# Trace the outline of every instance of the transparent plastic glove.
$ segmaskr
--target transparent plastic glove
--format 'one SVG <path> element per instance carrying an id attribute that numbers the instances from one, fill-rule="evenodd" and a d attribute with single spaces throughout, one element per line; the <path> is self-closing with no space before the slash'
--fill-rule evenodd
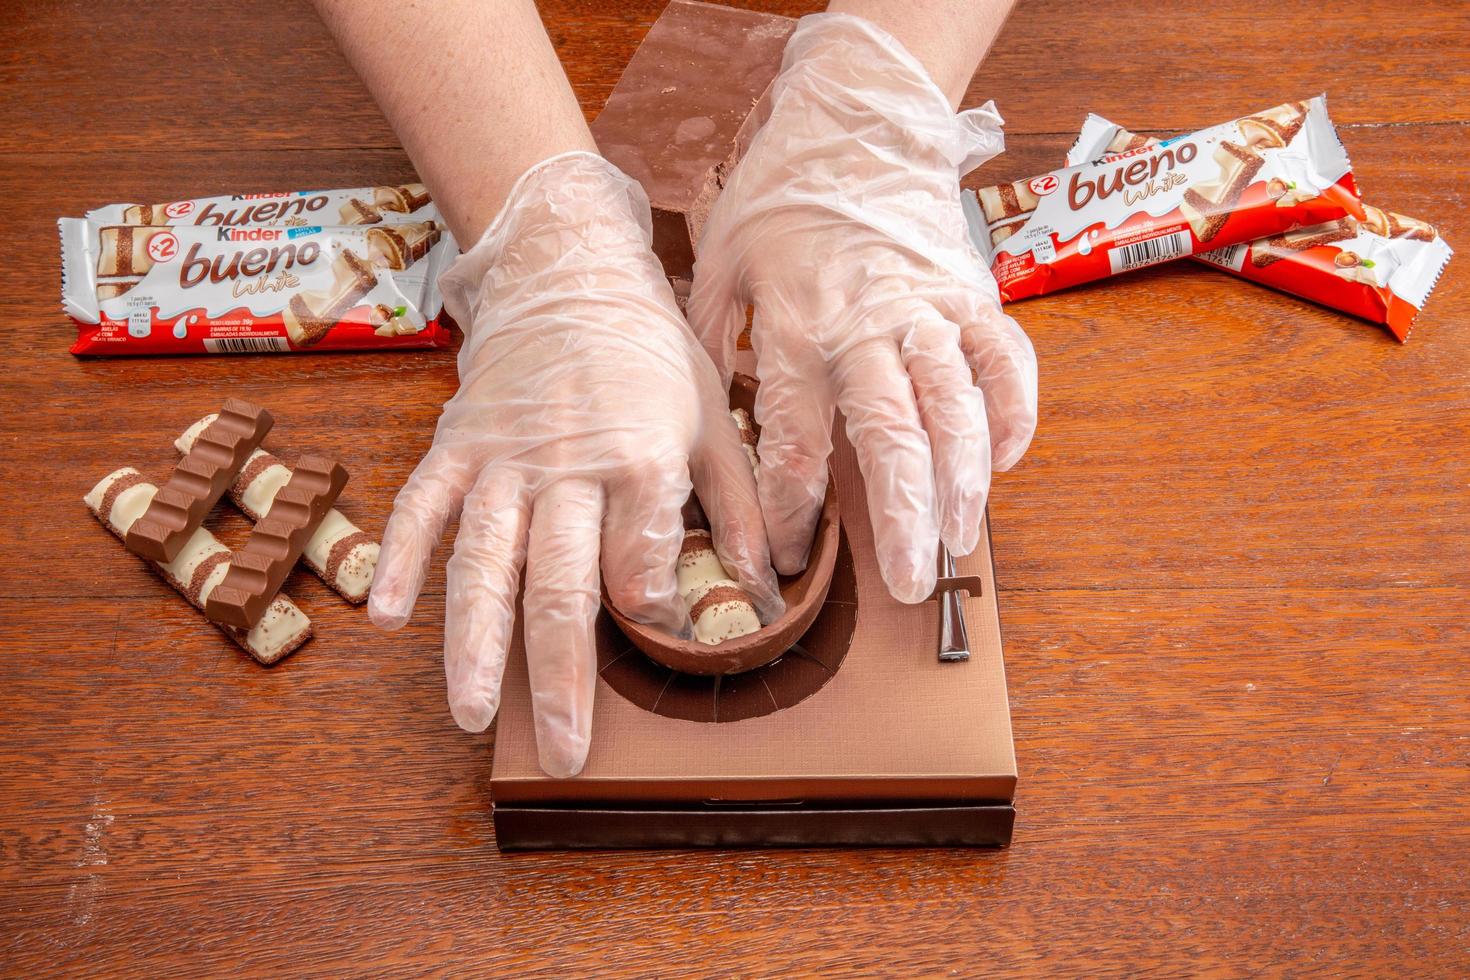
<path id="1" fill-rule="evenodd" d="M 550 158 L 524 175 L 484 236 L 441 279 L 447 308 L 465 330 L 458 363 L 461 386 L 442 412 L 431 448 L 398 495 L 384 536 L 368 612 L 381 628 L 396 629 L 408 619 L 447 521 L 460 514 L 454 553 L 447 563 L 445 662 L 449 701 L 455 720 L 469 732 L 486 729 L 496 712 L 524 565 L 524 632 L 541 767 L 552 776 L 575 775 L 587 757 L 597 667 L 592 628 L 599 609 L 599 564 L 611 599 L 629 616 L 686 636 L 690 626 L 674 577 L 683 530 L 680 512 L 693 484 L 710 520 L 719 555 L 768 619 L 783 608 L 769 561 L 754 480 L 717 374 L 682 317 L 650 244 L 649 203 L 639 186 L 594 153 L 572 153 Z"/>
<path id="2" fill-rule="evenodd" d="M 776 569 L 787 574 L 804 568 L 823 493 L 834 407 L 841 408 L 864 475 L 880 567 L 892 595 L 905 602 L 919 602 L 933 591 L 938 541 L 965 555 L 977 545 L 992 468 L 1005 470 L 1021 458 L 1036 428 L 1037 370 L 1033 346 L 1015 322 L 1002 313 L 995 284 L 968 236 L 960 198 L 959 177 L 1003 149 L 1000 118 L 991 105 L 957 115 L 920 65 L 889 33 L 851 15 L 821 14 L 804 17 L 786 48 L 783 69 L 770 94 L 766 118 L 720 195 L 702 231 L 689 310 L 690 322 L 728 381 L 747 304 L 754 304 L 753 341 L 761 384 L 755 413 L 761 425 L 759 492 Z"/>

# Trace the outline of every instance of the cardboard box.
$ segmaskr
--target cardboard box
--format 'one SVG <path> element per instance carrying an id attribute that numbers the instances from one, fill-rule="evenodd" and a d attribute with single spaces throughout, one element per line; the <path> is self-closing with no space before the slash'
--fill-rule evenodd
<path id="1" fill-rule="evenodd" d="M 988 531 L 976 553 L 958 560 L 959 572 L 983 578 L 983 594 L 963 599 L 972 657 L 961 663 L 938 662 L 939 604 L 902 605 L 888 595 L 878 573 L 862 486 L 853 449 L 838 431 L 833 464 L 848 555 L 840 555 L 827 606 L 800 646 L 756 679 L 747 674 L 722 679 L 716 700 L 712 679 L 669 674 L 632 648 L 604 612 L 598 627 L 600 666 L 590 758 L 582 776 L 564 781 L 546 777 L 538 768 L 524 651 L 518 629 L 504 683 L 491 782 L 498 845 L 504 850 L 540 848 L 828 845 L 1004 845 L 1011 838 L 1016 777 Z M 717 717 L 727 696 L 739 720 L 686 720 Z"/>

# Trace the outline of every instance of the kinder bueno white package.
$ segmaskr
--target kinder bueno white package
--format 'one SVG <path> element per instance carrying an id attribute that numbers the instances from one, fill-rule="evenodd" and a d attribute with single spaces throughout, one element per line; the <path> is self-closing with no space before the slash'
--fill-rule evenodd
<path id="1" fill-rule="evenodd" d="M 968 205 L 987 230 L 978 243 L 1005 301 L 1015 301 L 1166 261 L 1362 213 L 1348 157 L 1327 115 L 1325 99 L 1318 97 L 1305 102 L 1294 102 L 1158 144 L 1134 145 L 1027 180 L 982 188 Z"/>
<path id="2" fill-rule="evenodd" d="M 1201 253 L 1196 259 L 1248 279 L 1388 327 L 1397 339 L 1404 341 L 1453 253 L 1434 226 L 1419 220 L 1365 205 L 1362 219 L 1351 216 Z M 1160 145 L 1159 140 L 1134 134 L 1096 115 L 1090 115 L 1065 161 L 1072 165 L 1141 147 Z M 1296 188 L 1281 184 L 1268 188 L 1268 194 L 1290 195 Z"/>
<path id="3" fill-rule="evenodd" d="M 273 226 L 348 225 L 441 220 L 423 183 L 314 191 L 298 191 L 207 197 L 151 205 L 111 204 L 86 213 L 86 218 L 100 225 L 150 225 Z"/>
<path id="4" fill-rule="evenodd" d="M 72 353 L 80 355 L 135 355 L 195 353 L 236 353 L 438 347 L 450 342 L 436 280 L 458 253 L 452 238 L 437 220 L 369 225 L 270 227 L 225 224 L 115 225 L 89 219 L 60 219 L 64 310 L 80 327 Z"/>

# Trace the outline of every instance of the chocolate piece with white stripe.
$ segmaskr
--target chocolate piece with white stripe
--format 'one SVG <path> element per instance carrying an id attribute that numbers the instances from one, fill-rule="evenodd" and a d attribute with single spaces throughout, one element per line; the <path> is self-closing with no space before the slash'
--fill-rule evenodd
<path id="1" fill-rule="evenodd" d="M 223 578 L 232 553 L 206 529 L 197 527 L 174 559 L 166 563 L 152 562 L 156 571 L 193 606 L 202 609 Z M 224 634 L 259 662 L 268 665 L 278 662 L 309 640 L 312 634 L 311 622 L 287 595 L 275 595 L 252 629 L 221 625 Z M 129 530 L 141 517 L 159 491 L 134 468 L 125 467 L 108 474 L 83 498 L 90 511 L 115 536 L 125 539 Z"/>
<path id="2" fill-rule="evenodd" d="M 375 539 L 352 523 L 339 510 L 331 509 L 307 542 L 300 560 L 331 589 L 353 604 L 361 604 L 367 600 L 379 553 L 379 545 Z M 229 499 L 251 520 L 258 521 L 268 512 L 278 491 L 290 481 L 293 471 L 270 452 L 257 449 L 228 490 Z M 215 416 L 206 416 L 191 426 L 174 443 L 179 452 L 187 452 Z"/>
<path id="3" fill-rule="evenodd" d="M 267 516 L 258 522 L 241 550 L 233 556 L 223 582 L 213 591 L 205 605 L 205 613 L 214 622 L 244 628 L 253 627 L 261 618 L 348 480 L 347 471 L 337 462 L 316 457 L 306 457 L 299 461 L 288 483 L 276 493 Z"/>
<path id="4" fill-rule="evenodd" d="M 162 562 L 172 561 L 247 462 L 273 424 L 273 417 L 265 409 L 239 399 L 229 399 L 214 422 L 204 430 L 175 469 L 169 480 L 153 497 L 146 511 L 129 528 L 125 540 L 128 549 L 143 557 Z"/>

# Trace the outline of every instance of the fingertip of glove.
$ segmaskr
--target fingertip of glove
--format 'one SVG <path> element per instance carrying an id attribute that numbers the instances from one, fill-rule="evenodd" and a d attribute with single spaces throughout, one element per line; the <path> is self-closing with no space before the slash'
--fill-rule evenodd
<path id="1" fill-rule="evenodd" d="M 782 617 L 787 609 L 784 599 L 778 591 L 773 595 L 762 597 L 752 597 L 761 624 L 769 625 Z"/>
<path id="2" fill-rule="evenodd" d="M 540 767 L 548 776 L 561 779 L 574 777 L 581 773 L 587 760 L 589 746 L 585 739 L 573 738 L 564 743 L 538 746 L 538 759 Z"/>
<path id="3" fill-rule="evenodd" d="M 995 472 L 1004 472 L 1010 470 L 1024 457 L 1031 441 L 1031 435 L 1027 434 L 1025 438 L 1016 438 L 1008 441 L 996 447 L 993 456 L 992 465 Z"/>
<path id="4" fill-rule="evenodd" d="M 936 582 L 936 572 L 932 561 L 918 561 L 914 555 L 904 555 L 883 563 L 882 574 L 891 595 L 901 603 L 914 604 L 927 600 L 933 593 Z"/>
<path id="5" fill-rule="evenodd" d="M 979 535 L 979 522 L 966 521 L 957 529 L 942 534 L 941 539 L 951 555 L 958 557 L 969 555 L 974 551 L 978 543 Z"/>
<path id="6" fill-rule="evenodd" d="M 406 624 L 410 617 L 410 612 L 403 610 L 395 603 L 390 603 L 380 599 L 375 595 L 370 595 L 367 607 L 369 620 L 377 627 L 385 631 L 392 632 L 398 630 Z"/>
<path id="7" fill-rule="evenodd" d="M 452 716 L 459 727 L 468 733 L 479 733 L 485 731 L 493 720 L 498 710 L 498 698 L 473 697 L 458 701 L 451 701 L 450 707 Z"/>
<path id="8" fill-rule="evenodd" d="M 809 549 L 788 548 L 780 549 L 772 549 L 772 564 L 777 573 L 784 575 L 797 575 L 803 572 L 808 564 L 809 556 Z"/>

